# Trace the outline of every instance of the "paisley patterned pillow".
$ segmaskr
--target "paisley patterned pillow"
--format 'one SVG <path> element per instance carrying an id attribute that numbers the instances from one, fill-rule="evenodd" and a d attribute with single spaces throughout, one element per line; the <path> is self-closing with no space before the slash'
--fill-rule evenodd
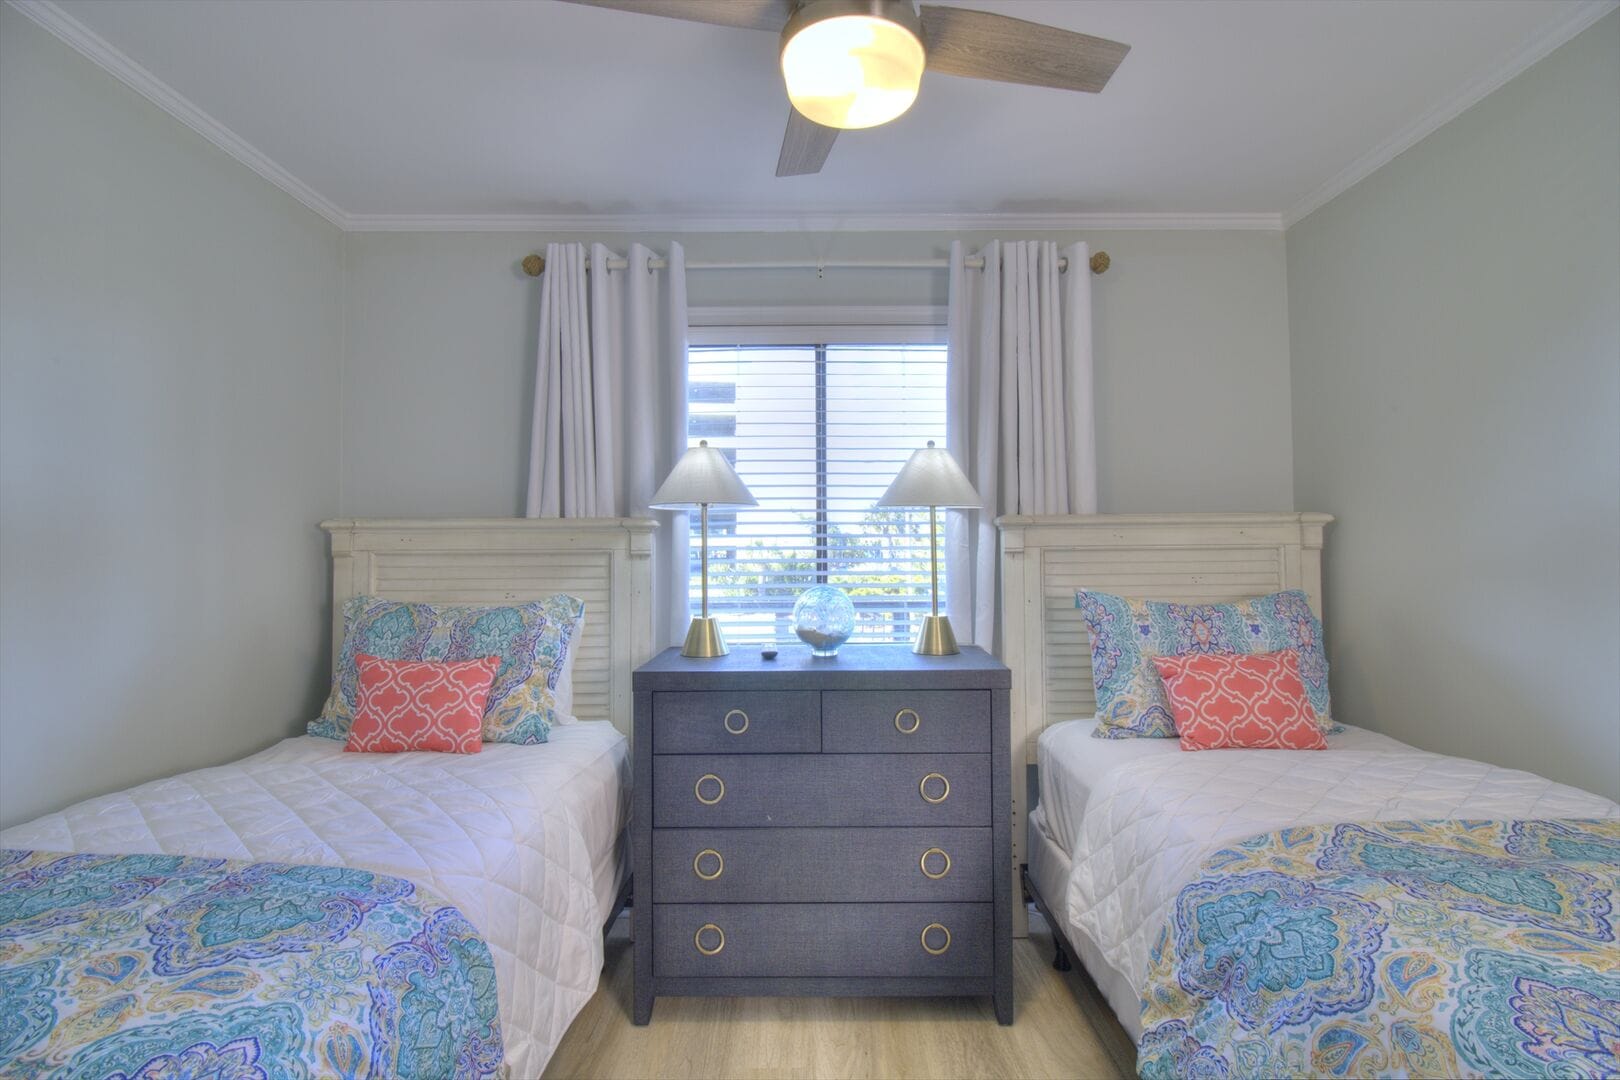
<path id="1" fill-rule="evenodd" d="M 1291 590 L 1225 604 L 1201 605 L 1131 599 L 1084 589 L 1076 591 L 1076 604 L 1085 619 L 1092 646 L 1092 669 L 1099 722 L 1094 738 L 1178 737 L 1160 675 L 1152 660 L 1153 656 L 1205 653 L 1259 653 L 1297 649 L 1301 677 L 1318 722 L 1327 734 L 1342 730 L 1331 719 L 1327 668 L 1322 627 L 1302 590 Z"/>
<path id="2" fill-rule="evenodd" d="M 344 606 L 344 637 L 329 696 L 320 717 L 307 726 L 310 735 L 347 740 L 353 720 L 358 682 L 355 658 L 359 653 L 390 660 L 460 661 L 498 655 L 501 661 L 483 718 L 483 742 L 541 743 L 547 741 L 551 727 L 564 721 L 573 707 L 568 687 L 571 656 L 584 619 L 584 601 L 560 594 L 542 600 L 511 606 L 453 606 L 411 603 L 366 596 L 353 597 Z"/>

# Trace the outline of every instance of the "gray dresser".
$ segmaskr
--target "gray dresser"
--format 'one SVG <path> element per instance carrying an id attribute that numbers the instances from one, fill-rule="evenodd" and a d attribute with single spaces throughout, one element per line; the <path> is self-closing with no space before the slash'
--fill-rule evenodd
<path id="1" fill-rule="evenodd" d="M 1009 670 L 975 647 L 951 657 L 919 657 L 903 646 L 844 646 L 837 659 L 814 659 L 803 646 L 784 646 L 774 662 L 745 647 L 716 660 L 684 659 L 672 648 L 634 672 L 634 1022 L 647 1024 L 657 995 L 992 995 L 1000 1023 L 1012 1023 Z"/>

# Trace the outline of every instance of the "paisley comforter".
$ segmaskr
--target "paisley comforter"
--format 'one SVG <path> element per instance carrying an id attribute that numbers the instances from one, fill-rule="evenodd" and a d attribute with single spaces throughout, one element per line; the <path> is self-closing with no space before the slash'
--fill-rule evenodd
<path id="1" fill-rule="evenodd" d="M 0 1076 L 27 1077 L 59 1072 L 76 1077 L 281 1076 L 483 1077 L 499 1071 L 503 1055 L 493 960 L 489 948 L 457 909 L 404 879 L 357 869 L 150 854 L 118 855 L 63 854 L 0 849 Z"/>
<path id="2" fill-rule="evenodd" d="M 1572 820 L 1445 820 L 1306 826 L 1266 833 L 1215 852 L 1177 896 L 1169 922 L 1153 950 L 1138 1065 L 1142 1077 L 1464 1075 L 1596 1077 L 1620 1075 L 1620 946 L 1616 937 L 1620 891 L 1620 822 Z"/>

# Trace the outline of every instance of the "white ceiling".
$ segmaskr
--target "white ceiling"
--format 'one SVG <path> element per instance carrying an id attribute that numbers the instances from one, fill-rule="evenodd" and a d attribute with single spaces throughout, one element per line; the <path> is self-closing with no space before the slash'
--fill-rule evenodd
<path id="1" fill-rule="evenodd" d="M 777 69 L 774 35 L 554 3 L 475 0 L 64 0 L 54 5 L 24 1 L 17 5 L 139 87 L 142 67 L 215 127 L 268 162 L 261 170 L 354 228 L 374 216 L 549 215 L 778 216 L 976 214 L 1260 215 L 1274 227 L 1319 203 L 1614 6 L 1611 0 L 1295 0 L 981 0 L 966 4 L 1127 42 L 1133 49 L 1104 93 L 1091 95 L 929 74 L 914 109 L 889 126 L 841 135 L 821 175 L 780 179 L 772 175 L 788 107 Z"/>

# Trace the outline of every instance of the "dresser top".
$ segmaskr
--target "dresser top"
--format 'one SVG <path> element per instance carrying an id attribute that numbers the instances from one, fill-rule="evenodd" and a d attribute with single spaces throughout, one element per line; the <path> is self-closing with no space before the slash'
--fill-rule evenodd
<path id="1" fill-rule="evenodd" d="M 763 689 L 886 689 L 891 688 L 1010 689 L 1011 670 L 976 646 L 965 646 L 954 656 L 918 656 L 906 645 L 845 645 L 834 658 L 815 658 L 805 644 L 781 644 L 776 660 L 764 660 L 757 645 L 734 646 L 728 656 L 712 659 L 684 658 L 677 647 L 664 650 L 635 671 L 632 682 L 636 690 Z"/>

